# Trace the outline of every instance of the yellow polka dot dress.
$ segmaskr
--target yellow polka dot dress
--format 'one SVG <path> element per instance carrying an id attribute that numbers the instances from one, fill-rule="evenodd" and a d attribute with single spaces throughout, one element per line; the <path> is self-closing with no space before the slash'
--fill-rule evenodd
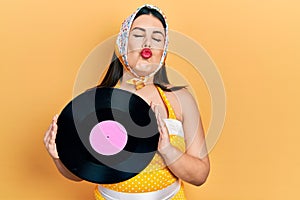
<path id="1" fill-rule="evenodd" d="M 119 192 L 132 193 L 136 193 L 151 192 L 163 189 L 169 186 L 176 181 L 178 178 L 174 176 L 171 172 L 165 165 L 163 160 L 161 156 L 157 153 L 147 167 L 141 172 L 137 175 L 130 179 L 125 181 L 113 184 L 101 184 L 102 187 Z M 170 140 L 171 144 L 178 148 L 183 152 L 185 151 L 185 145 L 184 138 L 181 136 L 170 133 Z M 166 106 L 168 111 L 169 119 L 176 119 L 175 114 L 169 102 L 161 88 L 157 87 L 163 101 Z M 183 184 L 181 183 L 180 190 L 170 199 L 175 200 L 186 200 L 183 189 Z M 97 186 L 95 189 L 95 200 L 106 200 L 101 195 Z"/>

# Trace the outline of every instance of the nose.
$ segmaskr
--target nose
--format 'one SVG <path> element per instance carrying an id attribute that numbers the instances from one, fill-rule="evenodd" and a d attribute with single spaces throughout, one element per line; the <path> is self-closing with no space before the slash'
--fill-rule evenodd
<path id="1" fill-rule="evenodd" d="M 151 40 L 147 38 L 146 38 L 142 46 L 142 48 L 150 48 L 151 46 L 151 41 L 150 43 Z"/>

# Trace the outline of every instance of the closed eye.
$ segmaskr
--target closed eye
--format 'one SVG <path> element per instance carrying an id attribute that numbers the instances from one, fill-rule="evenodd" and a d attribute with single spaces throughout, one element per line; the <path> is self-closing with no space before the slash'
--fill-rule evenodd
<path id="1" fill-rule="evenodd" d="M 151 38 L 157 42 L 160 42 L 162 40 L 157 38 Z"/>
<path id="2" fill-rule="evenodd" d="M 161 40 L 162 39 L 153 38 L 151 38 L 157 42 L 160 42 Z"/>
<path id="3" fill-rule="evenodd" d="M 145 37 L 143 35 L 133 34 L 133 36 L 138 38 L 143 37 Z"/>

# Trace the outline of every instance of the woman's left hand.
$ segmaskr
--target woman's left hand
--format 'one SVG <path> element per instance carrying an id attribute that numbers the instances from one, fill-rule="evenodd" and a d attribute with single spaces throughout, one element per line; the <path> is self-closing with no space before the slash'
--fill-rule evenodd
<path id="1" fill-rule="evenodd" d="M 163 156 L 166 155 L 169 150 L 169 149 L 173 147 L 170 142 L 170 139 L 168 130 L 166 125 L 162 118 L 159 110 L 159 106 L 158 105 L 154 105 L 151 101 L 151 107 L 154 112 L 156 116 L 158 127 L 158 128 L 160 135 L 158 145 L 158 149 L 159 153 Z"/>

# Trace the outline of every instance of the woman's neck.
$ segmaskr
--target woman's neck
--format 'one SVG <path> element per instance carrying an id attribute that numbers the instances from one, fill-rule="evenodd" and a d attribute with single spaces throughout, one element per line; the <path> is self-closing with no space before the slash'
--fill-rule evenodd
<path id="1" fill-rule="evenodd" d="M 136 85 L 132 83 L 132 80 L 137 79 L 137 78 L 130 73 L 131 72 L 125 71 L 123 74 L 122 78 L 120 80 L 120 88 L 130 91 L 136 91 Z M 146 85 L 153 85 L 153 76 L 149 78 L 143 83 Z"/>

